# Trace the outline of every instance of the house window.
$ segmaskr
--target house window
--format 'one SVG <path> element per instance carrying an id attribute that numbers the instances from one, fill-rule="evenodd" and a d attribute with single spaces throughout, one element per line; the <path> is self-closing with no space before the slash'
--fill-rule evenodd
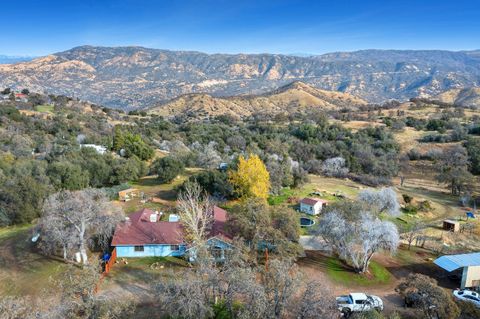
<path id="1" fill-rule="evenodd" d="M 180 250 L 180 249 L 179 245 L 171 245 L 170 248 L 171 251 L 176 251 Z"/>
<path id="2" fill-rule="evenodd" d="M 144 250 L 144 246 L 134 246 L 134 251 L 137 252 L 143 252 Z"/>

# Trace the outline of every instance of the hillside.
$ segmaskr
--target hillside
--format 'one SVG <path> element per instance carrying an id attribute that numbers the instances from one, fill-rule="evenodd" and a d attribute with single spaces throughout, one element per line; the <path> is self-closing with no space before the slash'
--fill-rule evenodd
<path id="1" fill-rule="evenodd" d="M 466 107 L 480 107 L 480 87 L 471 87 L 473 88 L 457 89 L 452 89 L 442 93 L 434 98 L 442 102 L 458 105 Z"/>
<path id="2" fill-rule="evenodd" d="M 271 54 L 208 54 L 197 52 L 171 51 L 138 47 L 102 47 L 82 46 L 63 52 L 12 65 L 0 65 L 0 87 L 19 89 L 26 87 L 33 91 L 73 96 L 111 107 L 131 109 L 156 105 L 185 94 L 196 93 L 206 93 L 215 96 L 230 96 L 248 94 L 262 94 L 296 81 L 302 81 L 316 88 L 353 94 L 371 102 L 382 102 L 387 99 L 407 99 L 414 96 L 434 96 L 446 90 L 454 88 L 478 86 L 480 74 L 480 57 L 478 52 L 368 50 L 344 53 L 334 53 L 317 56 L 305 57 Z"/>
<path id="3" fill-rule="evenodd" d="M 367 104 L 367 102 L 350 94 L 332 91 L 321 90 L 305 84 L 301 82 L 295 82 L 266 94 L 260 95 L 229 97 L 216 97 L 206 94 L 187 94 L 149 110 L 150 113 L 166 116 L 183 115 L 191 115 L 196 117 L 213 116 L 227 114 L 237 117 L 244 117 L 256 113 L 266 113 L 270 114 L 303 112 L 313 108 L 318 108 L 330 110 L 334 109 L 347 108 L 351 109 L 357 106 Z"/>

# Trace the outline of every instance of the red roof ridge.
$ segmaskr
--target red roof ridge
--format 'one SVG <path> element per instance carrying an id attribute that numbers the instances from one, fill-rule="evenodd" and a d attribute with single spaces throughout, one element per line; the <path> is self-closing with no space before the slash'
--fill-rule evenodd
<path id="1" fill-rule="evenodd" d="M 319 202 L 324 203 L 328 203 L 328 201 L 323 199 L 318 198 L 306 197 L 299 202 L 309 205 L 313 205 L 312 206 Z"/>

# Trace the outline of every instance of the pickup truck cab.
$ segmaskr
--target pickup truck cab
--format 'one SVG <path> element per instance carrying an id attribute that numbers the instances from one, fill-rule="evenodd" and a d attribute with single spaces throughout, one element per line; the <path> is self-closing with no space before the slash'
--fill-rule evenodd
<path id="1" fill-rule="evenodd" d="M 338 308 L 341 312 L 347 316 L 354 312 L 364 312 L 372 310 L 376 310 L 380 311 L 383 310 L 383 301 L 377 296 L 372 295 L 368 295 L 364 293 L 351 293 L 348 295 L 341 296 L 336 298 Z"/>

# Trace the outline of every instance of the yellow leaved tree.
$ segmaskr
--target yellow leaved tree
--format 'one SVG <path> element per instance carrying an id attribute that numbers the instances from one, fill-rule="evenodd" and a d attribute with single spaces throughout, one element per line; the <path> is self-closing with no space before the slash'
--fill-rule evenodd
<path id="1" fill-rule="evenodd" d="M 261 159 L 256 155 L 251 154 L 247 159 L 240 155 L 237 171 L 229 171 L 229 180 L 242 199 L 249 198 L 256 198 L 267 199 L 270 188 L 270 177 L 265 165 Z"/>

